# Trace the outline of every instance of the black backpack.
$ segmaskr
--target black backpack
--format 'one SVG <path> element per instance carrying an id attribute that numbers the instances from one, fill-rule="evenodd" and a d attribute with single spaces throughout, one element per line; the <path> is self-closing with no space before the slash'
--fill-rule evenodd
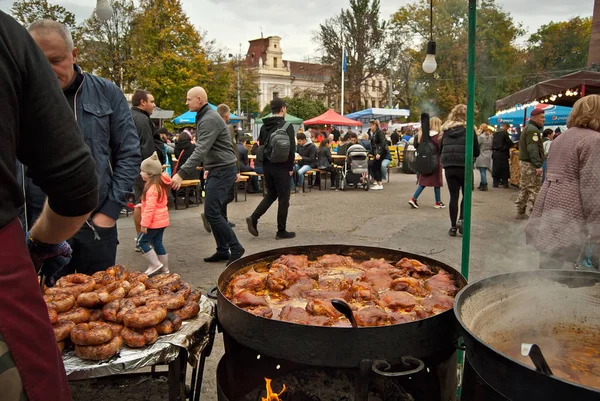
<path id="1" fill-rule="evenodd" d="M 268 141 L 264 146 L 260 146 L 257 152 L 257 159 L 260 163 L 266 158 L 272 163 L 283 163 L 287 161 L 289 157 L 292 145 L 290 142 L 289 135 L 286 130 L 290 126 L 291 122 L 287 122 L 281 127 L 276 130 L 268 136 Z"/>
<path id="2" fill-rule="evenodd" d="M 428 176 L 437 172 L 438 168 L 438 155 L 435 146 L 430 140 L 429 115 L 426 113 L 421 113 L 421 128 L 422 132 L 421 136 L 421 140 L 418 144 L 416 150 L 415 171 L 424 176 Z"/>

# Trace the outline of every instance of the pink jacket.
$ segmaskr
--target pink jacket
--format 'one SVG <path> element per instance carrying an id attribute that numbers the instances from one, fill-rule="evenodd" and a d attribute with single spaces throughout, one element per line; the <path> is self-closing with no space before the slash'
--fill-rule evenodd
<path id="1" fill-rule="evenodd" d="M 534 246 L 541 252 L 559 257 L 562 259 L 575 261 L 588 235 L 600 239 L 600 132 L 579 128 L 570 128 L 558 137 L 553 143 L 548 156 L 546 178 L 538 196 L 526 230 L 527 243 Z"/>
<path id="2" fill-rule="evenodd" d="M 164 192 L 160 199 L 155 185 L 152 185 L 147 191 L 144 199 L 142 199 L 142 215 L 141 226 L 152 229 L 163 228 L 169 226 L 169 217 L 167 204 L 168 198 L 168 194 Z M 171 182 L 170 178 L 165 172 L 161 176 L 162 182 L 169 186 Z"/>

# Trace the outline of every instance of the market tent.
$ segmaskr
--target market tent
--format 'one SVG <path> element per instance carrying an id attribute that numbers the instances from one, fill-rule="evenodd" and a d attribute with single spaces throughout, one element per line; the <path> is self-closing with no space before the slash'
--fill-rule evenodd
<path id="1" fill-rule="evenodd" d="M 546 126 L 565 125 L 568 117 L 572 109 L 571 107 L 558 106 L 545 104 L 539 104 L 534 108 L 543 109 L 545 113 L 545 121 L 544 123 Z M 501 123 L 507 123 L 513 125 L 523 125 L 529 118 L 529 116 L 534 107 L 525 108 L 503 113 L 501 112 L 493 116 L 488 119 L 489 124 L 494 125 L 498 125 Z"/>
<path id="2" fill-rule="evenodd" d="M 304 126 L 311 125 L 326 125 L 349 126 L 362 126 L 361 122 L 342 116 L 330 108 L 328 111 L 319 116 L 313 118 L 309 120 L 304 121 Z"/>
<path id="3" fill-rule="evenodd" d="M 591 94 L 600 94 L 600 72 L 588 71 L 581 71 L 541 82 L 496 101 L 496 110 L 503 110 L 511 108 L 517 105 L 523 105 L 533 102 L 537 102 L 563 106 L 572 107 L 575 102 L 582 97 Z"/>
<path id="4" fill-rule="evenodd" d="M 345 117 L 355 120 L 366 122 L 372 119 L 376 119 L 382 121 L 386 121 L 391 120 L 395 118 L 402 117 L 410 117 L 410 111 L 406 109 L 397 109 L 375 108 L 371 108 L 345 115 Z"/>
<path id="5" fill-rule="evenodd" d="M 285 121 L 289 122 L 293 124 L 302 124 L 304 120 L 301 119 L 288 113 L 286 113 L 285 117 Z M 268 118 L 273 116 L 271 112 L 270 114 L 266 115 L 260 119 L 255 119 L 255 124 L 261 124 L 263 123 L 263 119 Z"/>
<path id="6" fill-rule="evenodd" d="M 189 111 L 177 117 L 170 121 L 177 125 L 191 125 L 195 124 L 196 112 Z M 240 118 L 236 115 L 231 113 L 230 116 L 230 123 L 240 122 Z M 218 108 L 214 105 L 209 102 L 209 106 L 214 110 Z"/>

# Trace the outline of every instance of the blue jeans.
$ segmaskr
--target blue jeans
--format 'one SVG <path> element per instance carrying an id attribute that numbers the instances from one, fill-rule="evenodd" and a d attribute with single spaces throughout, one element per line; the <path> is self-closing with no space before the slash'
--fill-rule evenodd
<path id="1" fill-rule="evenodd" d="M 216 243 L 217 254 L 227 254 L 230 250 L 238 251 L 242 248 L 234 232 L 221 212 L 221 208 L 227 201 L 228 196 L 231 187 L 235 181 L 237 170 L 235 166 L 212 169 L 209 173 L 206 182 L 205 190 L 206 194 L 204 205 L 204 210 L 205 216 L 211 227 Z"/>
<path id="2" fill-rule="evenodd" d="M 152 250 L 149 245 L 151 243 L 157 255 L 165 255 L 166 251 L 163 245 L 163 236 L 165 228 L 151 229 L 149 228 L 146 234 L 141 234 L 139 238 L 139 245 L 142 250 L 144 254 Z"/>
<path id="3" fill-rule="evenodd" d="M 381 176 L 383 181 L 387 180 L 387 168 L 390 164 L 391 162 L 392 161 L 388 159 L 384 159 L 382 162 L 381 167 Z"/>
<path id="4" fill-rule="evenodd" d="M 440 187 L 434 187 L 434 192 L 435 200 L 438 204 L 439 203 L 441 202 L 441 198 Z M 414 200 L 418 199 L 418 198 L 424 189 L 425 187 L 419 185 L 413 196 Z"/>
<path id="5" fill-rule="evenodd" d="M 297 185 L 302 187 L 303 186 L 304 178 L 304 174 L 308 171 L 312 169 L 309 165 L 299 166 L 301 165 L 296 164 L 293 169 L 297 172 Z M 294 184 L 293 180 L 293 176 L 291 182 L 291 186 L 293 189 Z"/>
<path id="6" fill-rule="evenodd" d="M 481 177 L 480 180 L 480 185 L 487 185 L 487 168 L 481 167 L 478 168 Z"/>

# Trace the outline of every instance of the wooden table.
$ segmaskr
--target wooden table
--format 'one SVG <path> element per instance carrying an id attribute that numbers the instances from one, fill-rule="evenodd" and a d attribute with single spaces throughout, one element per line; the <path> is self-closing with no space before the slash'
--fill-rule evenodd
<path id="1" fill-rule="evenodd" d="M 250 160 L 254 160 L 256 159 L 256 155 L 248 155 L 248 159 Z M 303 159 L 300 157 L 296 156 L 295 159 L 296 162 L 300 161 Z"/>

